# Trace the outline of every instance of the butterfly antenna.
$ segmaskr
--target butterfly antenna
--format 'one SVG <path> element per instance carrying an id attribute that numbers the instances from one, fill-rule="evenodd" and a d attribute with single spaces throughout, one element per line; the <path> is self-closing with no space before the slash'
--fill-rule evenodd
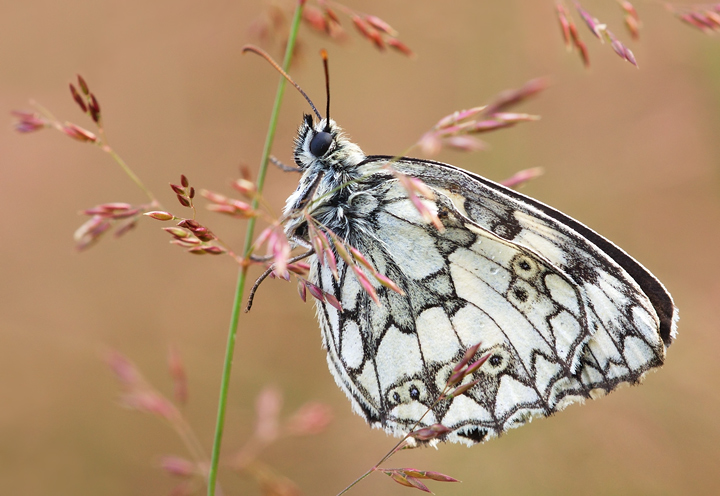
<path id="1" fill-rule="evenodd" d="M 306 100 L 320 121 L 322 118 L 320 114 L 311 100 L 298 84 L 294 82 L 290 76 L 275 62 L 269 54 L 260 48 L 253 45 L 245 45 L 242 49 L 242 53 L 248 52 L 252 52 L 264 58 L 299 91 Z"/>
<path id="2" fill-rule="evenodd" d="M 323 60 L 326 88 L 327 105 L 326 108 L 326 125 L 324 131 L 326 132 L 330 132 L 330 85 L 329 80 L 328 57 L 327 50 L 323 49 L 321 51 L 321 56 Z"/>

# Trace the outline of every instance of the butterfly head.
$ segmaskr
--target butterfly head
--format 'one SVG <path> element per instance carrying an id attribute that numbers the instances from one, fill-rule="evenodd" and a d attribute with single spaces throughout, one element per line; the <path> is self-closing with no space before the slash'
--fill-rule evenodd
<path id="1" fill-rule="evenodd" d="M 295 149 L 294 156 L 296 164 L 304 171 L 320 169 L 324 172 L 337 172 L 346 174 L 351 172 L 365 157 L 361 149 L 347 138 L 340 127 L 331 119 L 323 119 L 318 122 L 314 122 L 312 115 L 306 114 L 300 127 L 295 142 Z"/>

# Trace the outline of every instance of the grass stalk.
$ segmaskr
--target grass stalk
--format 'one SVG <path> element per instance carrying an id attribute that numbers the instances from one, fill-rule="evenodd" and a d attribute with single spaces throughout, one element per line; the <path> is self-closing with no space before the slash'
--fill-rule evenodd
<path id="1" fill-rule="evenodd" d="M 228 334 L 221 384 L 215 434 L 208 477 L 208 496 L 215 496 L 215 491 L 218 465 L 224 428 L 226 407 L 236 339 L 237 329 L 246 282 L 249 265 L 244 264 L 239 271 Z M 258 196 L 262 193 L 270 155 L 275 135 L 278 117 L 284 93 L 286 82 L 285 78 L 281 76 L 279 81 L 275 100 L 270 120 L 257 180 L 257 186 Z M 287 72 L 292 58 L 303 9 L 305 1 L 299 0 L 292 22 L 283 63 L 283 69 Z M 243 252 L 243 258 L 247 260 L 252 248 L 256 218 L 251 218 L 248 223 Z M 252 204 L 253 209 L 257 209 L 259 200 L 255 198 Z"/>

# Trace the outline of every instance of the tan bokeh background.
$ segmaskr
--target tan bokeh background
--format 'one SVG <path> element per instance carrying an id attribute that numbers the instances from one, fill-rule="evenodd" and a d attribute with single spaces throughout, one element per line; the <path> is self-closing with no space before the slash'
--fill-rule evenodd
<path id="1" fill-rule="evenodd" d="M 554 86 L 521 109 L 542 115 L 542 121 L 487 136 L 493 150 L 474 154 L 446 152 L 438 158 L 499 180 L 522 168 L 543 166 L 547 174 L 524 188 L 524 192 L 565 211 L 614 241 L 652 270 L 670 289 L 680 309 L 680 333 L 663 370 L 649 376 L 642 387 L 628 388 L 470 449 L 454 445 L 403 453 L 390 464 L 442 471 L 465 481 L 458 485 L 433 484 L 437 494 L 709 494 L 719 492 L 720 326 L 720 178 L 720 46 L 716 40 L 679 23 L 659 5 L 638 3 L 645 26 L 640 43 L 628 42 L 641 66 L 639 72 L 578 26 L 589 48 L 593 68 L 585 72 L 575 54 L 565 54 L 551 1 L 375 2 L 348 2 L 391 23 L 420 57 L 413 61 L 393 53 L 380 54 L 351 32 L 352 42 L 336 46 L 303 29 L 303 57 L 292 72 L 320 106 L 325 101 L 318 48 L 330 49 L 334 117 L 368 153 L 398 154 L 445 113 L 484 103 L 500 90 L 517 87 L 530 78 L 549 75 Z M 192 257 L 171 246 L 157 223 L 146 222 L 122 240 L 107 239 L 84 254 L 75 253 L 71 234 L 83 219 L 75 212 L 108 201 L 143 202 L 143 196 L 103 152 L 50 131 L 24 136 L 13 133 L 8 116 L 0 138 L 0 204 L 4 215 L 0 280 L 0 493 L 27 495 L 166 495 L 176 482 L 156 468 L 160 455 L 186 452 L 174 434 L 156 418 L 119 408 L 115 381 L 100 358 L 110 347 L 127 354 L 164 393 L 172 390 L 164 361 L 169 344 L 176 345 L 185 359 L 191 384 L 187 417 L 208 450 L 212 440 L 222 359 L 237 267 L 227 258 Z M 239 55 L 250 24 L 267 4 L 253 1 L 153 1 L 30 0 L 4 3 L 0 17 L 0 109 L 3 116 L 34 98 L 61 117 L 90 127 L 71 99 L 66 84 L 81 72 L 99 97 L 111 143 L 165 203 L 176 207 L 167 183 L 186 173 L 195 185 L 226 192 L 240 161 L 257 167 L 278 76 L 258 58 Z M 270 280 L 260 289 L 253 312 L 241 318 L 224 448 L 229 453 L 238 448 L 252 431 L 254 398 L 265 385 L 275 385 L 285 393 L 285 414 L 311 399 L 331 404 L 336 421 L 321 435 L 279 442 L 261 458 L 298 484 L 306 494 L 334 494 L 374 463 L 394 442 L 353 414 L 328 372 L 312 307 L 297 299 L 295 285 Z M 293 133 L 307 107 L 297 94 L 287 91 L 274 153 L 290 163 Z M 626 41 L 621 12 L 614 1 L 586 0 L 584 5 Z M 266 197 L 276 210 L 295 186 L 296 176 L 270 170 Z M 245 224 L 202 212 L 200 218 L 239 250 Z M 350 494 L 410 494 L 384 476 L 375 475 Z M 256 483 L 224 469 L 220 477 L 227 494 L 258 494 Z"/>

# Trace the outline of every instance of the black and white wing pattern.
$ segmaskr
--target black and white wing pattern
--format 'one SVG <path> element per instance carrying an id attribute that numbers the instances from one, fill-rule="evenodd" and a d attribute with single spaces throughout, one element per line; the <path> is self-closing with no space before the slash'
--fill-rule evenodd
<path id="1" fill-rule="evenodd" d="M 348 266 L 338 258 L 338 278 L 314 256 L 310 257 L 310 282 L 338 298 L 342 311 L 325 302 L 315 302 L 330 370 L 358 412 L 372 425 L 399 436 L 407 433 L 439 396 L 454 366 L 471 345 L 482 343 L 477 357 L 490 353 L 488 361 L 473 375 L 481 381 L 464 395 L 438 403 L 419 425 L 442 424 L 451 430 L 445 440 L 471 444 L 486 440 L 537 417 L 547 416 L 577 401 L 602 396 L 624 383 L 637 384 L 648 370 L 663 365 L 665 353 L 676 334 L 677 311 L 668 292 L 650 272 L 616 246 L 578 222 L 541 203 L 474 174 L 441 162 L 365 155 L 345 137 L 334 121 L 316 123 L 307 116 L 296 141 L 295 161 L 304 171 L 297 191 L 288 199 L 286 233 L 296 243 L 308 246 L 306 218 L 296 214 L 304 209 L 318 223 L 361 252 L 378 272 L 393 280 L 404 292 L 404 296 L 377 284 L 380 306 L 372 301 Z M 388 166 L 389 162 L 396 171 L 425 182 L 435 197 L 421 200 L 441 219 L 444 230 L 426 223 Z"/>

